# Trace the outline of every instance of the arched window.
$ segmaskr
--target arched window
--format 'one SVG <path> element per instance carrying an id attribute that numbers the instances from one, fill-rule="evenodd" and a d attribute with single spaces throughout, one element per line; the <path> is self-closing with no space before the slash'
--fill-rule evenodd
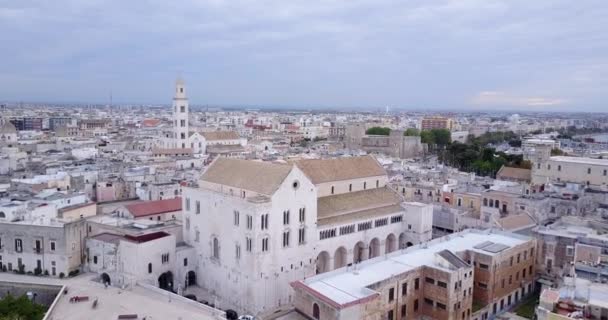
<path id="1" fill-rule="evenodd" d="M 149 263 L 148 266 L 148 273 L 152 273 L 152 263 Z"/>
<path id="2" fill-rule="evenodd" d="M 320 318 L 320 309 L 318 304 L 314 303 L 313 306 L 313 318 L 319 320 Z"/>
<path id="3" fill-rule="evenodd" d="M 218 259 L 219 259 L 219 240 L 216 238 L 214 238 L 213 241 L 213 258 Z"/>
<path id="4" fill-rule="evenodd" d="M 488 201 L 487 198 L 484 198 L 483 201 L 483 206 L 487 206 L 488 205 Z"/>
<path id="5" fill-rule="evenodd" d="M 489 201 L 489 207 L 493 207 L 494 205 L 494 201 L 495 200 L 491 199 Z"/>
<path id="6" fill-rule="evenodd" d="M 500 201 L 499 200 L 495 200 L 495 208 L 499 208 Z"/>
<path id="7" fill-rule="evenodd" d="M 0 218 L 5 218 L 6 216 L 4 212 L 0 211 Z"/>

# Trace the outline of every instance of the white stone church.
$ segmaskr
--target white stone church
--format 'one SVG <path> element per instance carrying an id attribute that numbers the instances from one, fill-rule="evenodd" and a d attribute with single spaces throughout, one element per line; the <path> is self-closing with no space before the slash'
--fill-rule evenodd
<path id="1" fill-rule="evenodd" d="M 197 186 L 183 189 L 183 240 L 195 250 L 197 283 L 220 298 L 221 305 L 254 314 L 270 311 L 290 305 L 294 299 L 290 283 L 320 273 L 339 268 L 355 268 L 358 262 L 431 239 L 432 223 L 432 206 L 423 204 L 403 202 L 399 195 L 389 188 L 387 172 L 370 156 L 320 160 L 303 160 L 285 164 L 223 158 L 217 158 L 203 175 Z"/>

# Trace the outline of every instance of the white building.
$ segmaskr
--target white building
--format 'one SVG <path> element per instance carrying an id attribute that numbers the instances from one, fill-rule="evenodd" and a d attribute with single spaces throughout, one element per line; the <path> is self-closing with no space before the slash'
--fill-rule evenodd
<path id="1" fill-rule="evenodd" d="M 289 283 L 322 272 L 356 263 L 419 242 L 429 240 L 431 236 L 432 207 L 416 203 L 401 205 L 401 199 L 387 187 L 388 177 L 383 168 L 371 156 L 325 160 L 307 160 L 286 164 L 219 158 L 212 163 L 199 182 L 199 188 L 183 188 L 184 241 L 195 248 L 198 261 L 198 283 L 219 297 L 222 305 L 250 313 L 269 311 L 294 302 Z"/>
<path id="2" fill-rule="evenodd" d="M 91 159 L 93 159 L 98 156 L 98 152 L 97 148 L 85 147 L 83 148 L 79 148 L 71 150 L 71 152 L 72 156 L 78 160 Z"/>
<path id="3" fill-rule="evenodd" d="M 156 232 L 138 236 L 122 235 L 107 233 L 98 234 L 86 240 L 88 253 L 87 266 L 90 271 L 100 274 L 102 282 L 115 286 L 134 285 L 136 281 L 157 285 L 163 289 L 174 290 L 175 286 L 173 276 L 175 269 L 176 259 L 175 255 L 176 241 L 174 236 L 165 232 Z"/>
<path id="4" fill-rule="evenodd" d="M 202 154 L 213 152 L 211 149 L 225 148 L 233 148 L 240 149 L 247 145 L 247 139 L 239 136 L 237 132 L 233 131 L 207 131 L 205 132 L 192 132 L 190 136 L 190 146 L 195 154 L 204 153 Z"/>
<path id="5" fill-rule="evenodd" d="M 522 146 L 521 146 L 524 156 L 524 160 L 529 160 L 533 159 L 536 154 L 536 149 L 540 147 L 540 148 L 544 147 L 552 149 L 560 149 L 560 142 L 556 140 L 550 139 L 546 139 L 532 138 L 530 139 L 526 139 L 522 141 Z"/>
<path id="6" fill-rule="evenodd" d="M 10 121 L 6 120 L 0 119 L 0 146 L 16 147 L 18 143 L 18 138 L 17 131 L 14 125 Z"/>

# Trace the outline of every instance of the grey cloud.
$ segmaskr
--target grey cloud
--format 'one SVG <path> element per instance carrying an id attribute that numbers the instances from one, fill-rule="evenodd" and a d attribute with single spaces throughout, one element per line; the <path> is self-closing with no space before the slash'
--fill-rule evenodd
<path id="1" fill-rule="evenodd" d="M 475 97 L 484 92 L 502 92 L 511 97 L 501 102 L 514 107 L 526 100 L 540 108 L 602 110 L 608 82 L 608 2 L 596 0 L 573 3 L 565 0 L 457 0 L 399 1 L 395 0 L 343 1 L 221 0 L 168 2 L 164 1 L 58 1 L 49 2 L 33 1 L 0 1 L 0 34 L 6 46 L 0 65 L 0 100 L 103 101 L 111 89 L 116 100 L 128 102 L 168 102 L 173 79 L 180 71 L 192 88 L 189 92 L 194 103 L 235 105 L 352 106 L 371 107 L 389 105 L 397 107 L 477 108 L 484 107 Z"/>

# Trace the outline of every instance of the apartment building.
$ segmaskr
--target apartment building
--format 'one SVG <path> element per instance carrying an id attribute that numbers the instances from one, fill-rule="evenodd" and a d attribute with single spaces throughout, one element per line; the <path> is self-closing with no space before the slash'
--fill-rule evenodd
<path id="1" fill-rule="evenodd" d="M 295 308 L 309 318 L 322 320 L 347 319 L 489 319 L 503 312 L 515 304 L 534 289 L 534 261 L 536 240 L 522 235 L 490 230 L 466 230 L 363 262 L 352 267 L 337 270 L 291 283 L 295 293 Z"/>
<path id="2" fill-rule="evenodd" d="M 450 118 L 444 117 L 426 117 L 421 120 L 421 130 L 444 129 L 451 130 L 449 131 L 453 130 L 454 126 L 454 120 Z"/>
<path id="3" fill-rule="evenodd" d="M 606 295 L 608 291 L 608 285 L 605 283 L 600 283 L 575 277 L 565 277 L 563 285 L 557 289 L 551 288 L 547 288 L 541 293 L 539 304 L 536 309 L 535 315 L 535 319 L 542 320 L 597 319 L 604 319 L 608 318 L 608 305 L 606 302 Z"/>

